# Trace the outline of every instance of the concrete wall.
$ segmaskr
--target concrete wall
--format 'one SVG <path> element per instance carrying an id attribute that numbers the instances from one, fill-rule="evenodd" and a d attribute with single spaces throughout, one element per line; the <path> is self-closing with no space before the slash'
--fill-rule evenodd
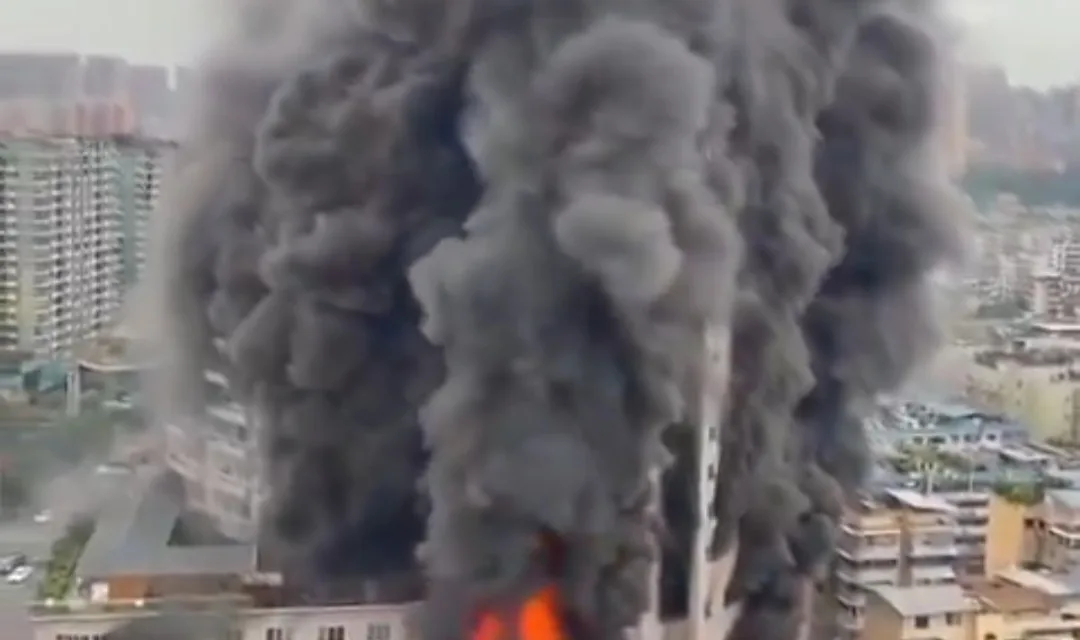
<path id="1" fill-rule="evenodd" d="M 410 632 L 410 606 L 355 606 L 351 607 L 324 607 L 246 610 L 235 612 L 239 632 L 235 640 L 265 640 L 272 630 L 280 629 L 289 640 L 321 640 L 320 631 L 336 627 L 343 628 L 345 639 L 410 640 L 416 635 Z M 131 620 L 155 614 L 133 610 L 122 613 L 70 613 L 58 616 L 41 616 L 34 620 L 34 640 L 55 640 L 66 635 L 78 637 L 101 635 L 111 632 Z"/>

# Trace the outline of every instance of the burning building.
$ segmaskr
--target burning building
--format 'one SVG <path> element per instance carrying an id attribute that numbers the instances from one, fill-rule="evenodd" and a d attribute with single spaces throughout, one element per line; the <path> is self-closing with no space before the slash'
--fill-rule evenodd
<path id="1" fill-rule="evenodd" d="M 163 329 L 171 348 L 168 413 L 201 406 L 198 383 L 215 340 L 226 341 L 231 388 L 261 416 L 270 496 L 266 522 L 283 579 L 311 605 L 341 602 L 372 582 L 423 571 L 428 586 L 419 634 L 431 640 L 492 639 L 618 638 L 655 620 L 691 620 L 690 638 L 727 634 L 700 628 L 734 611 L 733 638 L 789 638 L 802 634 L 810 589 L 827 560 L 844 493 L 859 484 L 866 456 L 860 416 L 934 348 L 937 330 L 927 274 L 957 252 L 959 208 L 937 150 L 939 23 L 932 2 L 902 0 L 402 1 L 254 0 L 245 4 L 234 36 L 207 60 L 190 139 L 181 155 L 160 255 Z M 730 580 L 713 576 L 734 562 Z"/>

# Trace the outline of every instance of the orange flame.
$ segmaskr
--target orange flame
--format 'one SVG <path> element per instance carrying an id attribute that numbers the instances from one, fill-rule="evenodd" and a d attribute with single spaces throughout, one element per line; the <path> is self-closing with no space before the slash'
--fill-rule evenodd
<path id="1" fill-rule="evenodd" d="M 553 585 L 547 585 L 534 593 L 523 603 L 516 616 L 516 629 L 511 631 L 499 615 L 490 611 L 482 613 L 472 635 L 472 640 L 513 640 L 517 638 L 521 640 L 567 640 L 561 613 L 558 589 Z"/>
<path id="2" fill-rule="evenodd" d="M 565 622 L 563 606 L 558 588 L 553 581 L 531 594 L 519 608 L 514 619 L 507 622 L 498 612 L 490 610 L 482 611 L 473 630 L 471 640 L 568 640 L 567 626 Z M 538 557 L 550 576 L 555 577 L 563 571 L 566 552 L 565 542 L 552 531 L 542 531 L 538 537 Z"/>

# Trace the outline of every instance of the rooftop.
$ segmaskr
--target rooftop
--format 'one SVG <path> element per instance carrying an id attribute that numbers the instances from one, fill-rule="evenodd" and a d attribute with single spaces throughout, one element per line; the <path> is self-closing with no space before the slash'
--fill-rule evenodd
<path id="1" fill-rule="evenodd" d="M 93 371 L 108 372 L 133 371 L 147 368 L 151 363 L 150 359 L 143 354 L 139 353 L 139 348 L 135 342 L 125 337 L 118 335 L 99 339 L 83 345 L 77 351 L 77 357 L 80 366 Z"/>
<path id="2" fill-rule="evenodd" d="M 416 606 L 419 601 L 381 602 L 368 602 L 340 605 L 297 605 L 263 606 L 253 597 L 242 594 L 219 593 L 214 595 L 198 596 L 193 595 L 131 600 L 112 600 L 105 602 L 96 602 L 80 599 L 35 602 L 30 605 L 30 614 L 38 620 L 60 617 L 115 615 L 122 618 L 138 620 L 141 613 L 147 618 L 175 617 L 194 618 L 203 615 L 210 617 L 222 613 L 272 614 L 276 612 L 289 613 L 348 611 L 364 610 L 371 611 L 398 611 Z M 134 636 L 146 640 L 148 636 Z"/>
<path id="3" fill-rule="evenodd" d="M 1080 595 L 1080 571 L 1054 572 L 1048 569 L 1040 569 L 1036 570 L 1017 567 L 1013 567 L 998 573 L 997 577 L 1002 580 L 1017 585 L 1032 589 L 1051 597 L 1069 597 Z"/>
<path id="4" fill-rule="evenodd" d="M 1004 416 L 955 403 L 914 402 L 908 401 L 883 404 L 867 423 L 870 434 L 884 437 L 920 435 L 968 435 L 967 442 L 974 442 L 972 436 L 1003 431 L 1002 437 L 1026 433 L 1026 428 Z"/>
<path id="5" fill-rule="evenodd" d="M 928 495 L 913 490 L 893 488 L 885 491 L 886 495 L 904 507 L 919 511 L 926 511 L 947 514 L 955 513 L 958 509 L 946 500 L 932 494 Z"/>
<path id="6" fill-rule="evenodd" d="M 1071 509 L 1080 509 L 1080 489 L 1054 489 L 1047 492 L 1047 496 L 1051 499 L 1062 504 Z"/>
<path id="7" fill-rule="evenodd" d="M 978 580 L 965 585 L 967 592 L 984 606 L 999 612 L 1009 614 L 1016 614 L 1025 612 L 1044 611 L 1054 606 L 1053 599 L 1045 592 L 1032 587 L 1009 582 L 1002 578 Z"/>
<path id="8" fill-rule="evenodd" d="M 1031 324 L 1031 329 L 1034 331 L 1057 334 L 1066 333 L 1080 333 L 1080 323 L 1048 322 L 1036 322 Z"/>
<path id="9" fill-rule="evenodd" d="M 99 516 L 98 525 L 79 561 L 77 574 L 83 577 L 96 577 L 120 574 L 196 575 L 229 575 L 244 574 L 253 570 L 255 551 L 251 544 L 226 544 L 199 546 L 176 546 L 167 544 L 183 508 L 183 493 L 179 478 L 170 474 L 165 474 L 139 486 L 131 487 L 128 493 L 119 495 Z"/>
<path id="10" fill-rule="evenodd" d="M 981 352 L 975 355 L 974 360 L 977 364 L 991 368 L 995 368 L 1004 363 L 1013 363 L 1025 366 L 1043 366 L 1066 367 L 1080 358 L 1080 350 L 1072 349 L 995 349 Z"/>
<path id="11" fill-rule="evenodd" d="M 874 588 L 873 591 L 889 606 L 902 616 L 909 617 L 969 611 L 976 609 L 975 602 L 966 596 L 964 589 L 960 585 L 950 584 L 948 585 L 924 585 L 908 587 L 885 586 Z"/>

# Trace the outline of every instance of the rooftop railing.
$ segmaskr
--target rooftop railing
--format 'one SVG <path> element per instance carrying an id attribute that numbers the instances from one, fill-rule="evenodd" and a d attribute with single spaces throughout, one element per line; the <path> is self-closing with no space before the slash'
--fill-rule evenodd
<path id="1" fill-rule="evenodd" d="M 174 596 L 158 598 L 96 600 L 81 598 L 70 598 L 59 600 L 48 599 L 30 603 L 30 615 L 39 617 L 71 615 L 131 614 L 141 612 L 152 613 L 159 613 L 185 611 L 198 612 L 228 611 L 255 607 L 255 601 L 247 594 L 224 593 L 209 595 Z"/>

